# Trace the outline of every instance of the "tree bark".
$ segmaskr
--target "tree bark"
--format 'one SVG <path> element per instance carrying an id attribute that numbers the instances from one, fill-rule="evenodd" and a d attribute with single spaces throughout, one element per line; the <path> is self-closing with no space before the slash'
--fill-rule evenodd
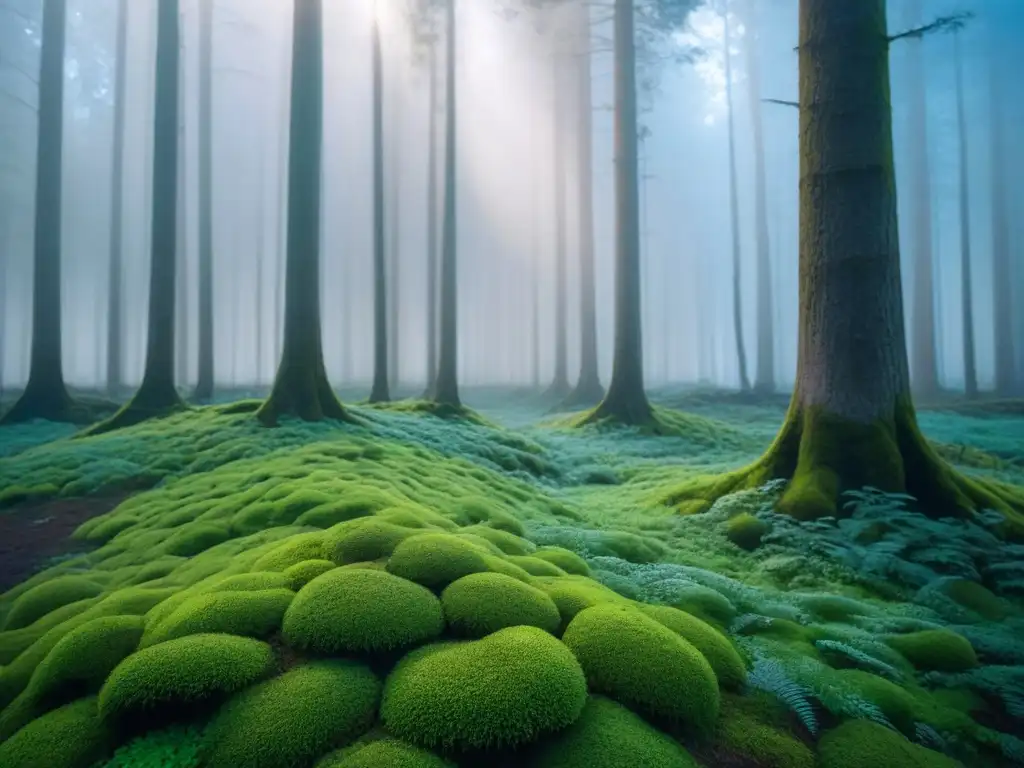
<path id="1" fill-rule="evenodd" d="M 598 362 L 593 194 L 593 161 L 592 128 L 593 119 L 591 61 L 591 22 L 588 4 L 580 3 L 575 7 L 576 21 L 578 110 L 577 143 L 578 154 L 580 274 L 580 373 L 575 387 L 564 403 L 565 407 L 592 406 L 600 402 L 605 393 L 599 377 Z"/>
<path id="2" fill-rule="evenodd" d="M 375 17 L 372 41 L 373 102 L 373 160 L 374 228 L 374 377 L 369 401 L 375 403 L 390 401 L 388 366 L 389 360 L 388 350 L 387 277 L 385 224 L 386 213 L 385 208 L 383 126 L 383 82 L 381 40 L 379 22 Z"/>
<path id="3" fill-rule="evenodd" d="M 427 311 L 426 326 L 426 386 L 425 393 L 429 396 L 434 390 L 437 371 L 438 323 L 437 288 L 438 266 L 438 178 L 437 165 L 438 147 L 437 130 L 438 90 L 437 41 L 431 41 L 429 53 L 429 93 L 428 136 L 427 203 L 427 223 L 426 284 L 427 296 L 426 307 Z"/>
<path id="4" fill-rule="evenodd" d="M 184 87 L 179 87 L 178 104 L 179 113 L 177 179 L 177 240 L 176 307 L 175 311 L 177 348 L 176 353 L 176 381 L 182 387 L 187 387 L 189 363 L 188 342 L 188 287 L 189 283 L 188 264 L 187 179 L 186 157 L 187 153 L 186 130 L 186 122 L 184 116 Z M 183 73 L 185 67 L 181 67 L 179 71 Z M 182 83 L 185 77 L 181 73 Z"/>
<path id="5" fill-rule="evenodd" d="M 43 8 L 41 57 L 40 61 L 33 276 L 33 320 L 28 381 L 22 395 L 3 417 L 0 423 L 9 424 L 38 419 L 57 421 L 79 421 L 82 415 L 71 399 L 63 380 L 61 289 L 63 123 L 64 70 L 67 8 L 65 0 L 46 0 Z"/>
<path id="6" fill-rule="evenodd" d="M 112 143 L 110 249 L 108 280 L 107 354 L 106 387 L 108 393 L 116 396 L 122 388 L 123 363 L 122 358 L 123 337 L 122 318 L 123 234 L 124 148 L 126 128 L 126 93 L 128 0 L 119 0 L 117 29 L 115 77 L 114 131 Z"/>
<path id="7" fill-rule="evenodd" d="M 1007 185 L 1004 99 L 999 80 L 1001 72 L 995 59 L 989 63 L 990 139 L 992 186 L 992 233 L 993 267 L 992 276 L 995 377 L 995 391 L 998 396 L 1007 397 L 1016 394 L 1016 370 L 1012 287 L 1013 273 L 1010 252 L 1010 223 Z"/>
<path id="8" fill-rule="evenodd" d="M 614 0 L 614 130 L 616 219 L 615 264 L 615 330 L 612 377 L 605 398 L 583 423 L 609 420 L 630 425 L 645 425 L 655 419 L 644 389 L 641 310 L 637 101 L 634 6 L 632 0 Z"/>
<path id="9" fill-rule="evenodd" d="M 198 300 L 198 376 L 194 396 L 197 401 L 206 402 L 212 400 L 215 384 L 214 334 L 213 249 L 212 140 L 213 118 L 212 79 L 213 0 L 200 0 L 199 9 L 200 48 L 199 79 L 199 183 L 198 187 L 199 233 Z"/>
<path id="10" fill-rule="evenodd" d="M 565 126 L 565 111 L 562 100 L 561 85 L 559 74 L 563 67 L 563 56 L 558 48 L 557 39 L 553 44 L 556 48 L 552 53 L 553 113 L 552 121 L 554 154 L 552 167 L 554 175 L 555 216 L 555 360 L 553 380 L 547 391 L 547 396 L 561 402 L 570 392 L 567 367 L 567 187 L 568 167 L 563 133 Z"/>
<path id="11" fill-rule="evenodd" d="M 400 351 L 399 347 L 400 303 L 401 219 L 401 127 L 403 123 L 402 95 L 397 71 L 392 81 L 392 122 L 390 140 L 391 153 L 390 168 L 390 230 L 388 241 L 389 268 L 387 277 L 389 298 L 388 311 L 388 372 L 391 390 L 397 388 L 399 381 Z"/>
<path id="12" fill-rule="evenodd" d="M 728 141 L 730 197 L 730 222 L 732 246 L 732 298 L 734 331 L 740 388 L 744 393 L 750 389 L 750 383 L 748 375 L 743 325 L 741 267 L 741 252 L 739 210 L 737 183 L 734 116 L 733 111 L 731 56 L 729 48 L 731 40 L 728 1 L 723 11 L 724 40 L 725 80 L 728 118 Z"/>
<path id="13" fill-rule="evenodd" d="M 440 337 L 437 375 L 432 398 L 437 404 L 454 409 L 462 409 L 458 388 L 458 343 L 457 304 L 458 300 L 456 174 L 457 101 L 456 76 L 456 0 L 448 0 L 446 7 L 446 116 L 445 139 L 444 208 L 442 234 L 440 316 Z"/>
<path id="14" fill-rule="evenodd" d="M 838 4 L 831 0 L 800 0 L 799 72 L 800 134 L 800 244 L 799 327 L 797 381 L 787 418 L 771 449 L 754 465 L 709 482 L 694 480 L 665 498 L 687 512 L 703 511 L 716 497 L 779 477 L 791 479 L 778 506 L 801 520 L 838 514 L 843 492 L 867 486 L 914 495 L 920 511 L 934 517 L 963 516 L 986 507 L 1006 514 L 1005 534 L 1024 537 L 1024 497 L 994 482 L 960 476 L 939 459 L 918 430 L 911 397 L 903 315 L 892 142 L 885 0 Z"/>
<path id="15" fill-rule="evenodd" d="M 757 46 L 757 17 L 753 0 L 746 0 L 744 19 L 747 32 L 744 36 L 744 54 L 747 65 L 749 110 L 751 119 L 754 156 L 755 237 L 757 266 L 757 293 L 756 302 L 757 324 L 757 353 L 754 389 L 759 392 L 771 393 L 775 391 L 774 316 L 773 283 L 770 241 L 768 223 L 765 149 L 761 108 L 760 64 Z"/>
<path id="16" fill-rule="evenodd" d="M 322 349 L 319 281 L 321 194 L 321 164 L 323 121 L 323 75 L 322 0 L 294 0 L 294 13 L 289 148 L 288 220 L 283 349 L 273 389 L 256 416 L 267 426 L 275 425 L 281 415 L 290 414 L 310 422 L 324 418 L 351 419 L 331 388 L 326 375 Z"/>
<path id="17" fill-rule="evenodd" d="M 970 221 L 970 206 L 968 172 L 968 154 L 966 122 L 963 88 L 963 65 L 961 53 L 959 32 L 954 32 L 954 55 L 956 74 L 956 101 L 959 148 L 958 160 L 959 168 L 959 207 L 961 274 L 961 297 L 965 393 L 968 398 L 975 398 L 978 393 L 975 352 Z"/>

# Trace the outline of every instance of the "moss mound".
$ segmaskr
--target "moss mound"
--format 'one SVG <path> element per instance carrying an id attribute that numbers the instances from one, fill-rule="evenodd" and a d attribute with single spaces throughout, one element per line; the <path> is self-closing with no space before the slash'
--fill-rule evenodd
<path id="1" fill-rule="evenodd" d="M 566 627 L 578 613 L 587 608 L 608 603 L 628 604 L 627 600 L 601 583 L 586 577 L 573 576 L 557 578 L 540 578 L 536 580 L 537 585 L 551 597 L 557 607 L 562 618 L 562 627 Z"/>
<path id="2" fill-rule="evenodd" d="M 896 765 L 902 768 L 957 768 L 960 763 L 932 750 L 914 744 L 896 732 L 868 720 L 850 720 L 824 735 L 818 745 L 818 768 L 891 768 Z"/>
<path id="3" fill-rule="evenodd" d="M 470 526 L 476 524 L 482 524 L 521 537 L 525 532 L 523 524 L 515 517 L 502 509 L 486 498 L 482 497 L 468 497 L 458 502 L 451 511 L 451 517 L 459 526 Z"/>
<path id="4" fill-rule="evenodd" d="M 527 555 L 536 550 L 536 545 L 520 536 L 492 527 L 478 524 L 462 528 L 460 533 L 478 536 L 486 540 L 498 548 L 503 554 L 520 556 Z"/>
<path id="5" fill-rule="evenodd" d="M 533 552 L 533 556 L 550 562 L 569 574 L 591 577 L 591 570 L 585 561 L 578 555 L 570 550 L 559 547 L 548 546 L 540 548 Z"/>
<path id="6" fill-rule="evenodd" d="M 56 609 L 73 603 L 100 595 L 104 590 L 102 585 L 84 576 L 62 576 L 42 583 L 27 590 L 13 602 L 2 627 L 5 632 L 27 627 Z"/>
<path id="7" fill-rule="evenodd" d="M 530 768 L 619 768 L 624 765 L 633 768 L 696 768 L 697 764 L 685 749 L 668 736 L 653 728 L 630 710 L 602 696 L 591 696 L 579 719 L 572 725 L 549 741 L 524 763 Z"/>
<path id="8" fill-rule="evenodd" d="M 732 695 L 723 697 L 721 716 L 716 730 L 713 749 L 718 764 L 738 763 L 745 760 L 762 768 L 814 768 L 815 760 L 813 752 L 803 743 L 794 738 L 788 731 L 788 713 L 778 705 L 777 700 L 765 696 L 741 697 Z"/>
<path id="9" fill-rule="evenodd" d="M 382 689 L 380 682 L 367 666 L 347 661 L 325 661 L 304 665 L 248 690 L 225 705 L 215 717 L 207 731 L 206 737 L 211 746 L 204 762 L 206 768 L 287 768 L 310 764 L 318 757 L 357 738 L 372 725 Z"/>
<path id="10" fill-rule="evenodd" d="M 725 526 L 725 532 L 728 539 L 738 547 L 750 551 L 757 549 L 761 544 L 762 538 L 770 531 L 770 525 L 749 513 L 741 513 L 728 520 Z"/>
<path id="11" fill-rule="evenodd" d="M 956 603 L 976 613 L 984 619 L 992 621 L 1001 621 L 1011 613 L 1011 606 L 1005 601 L 977 582 L 961 579 L 951 579 L 943 585 L 942 592 Z"/>
<path id="12" fill-rule="evenodd" d="M 452 764 L 434 754 L 393 738 L 385 738 L 362 744 L 358 744 L 326 758 L 317 763 L 316 768 L 453 768 Z"/>
<path id="13" fill-rule="evenodd" d="M 111 736 L 100 720 L 95 696 L 77 701 L 36 719 L 5 741 L 0 742 L 0 764 L 5 768 L 90 768 L 110 751 Z"/>
<path id="14" fill-rule="evenodd" d="M 374 518 L 368 517 L 345 522 L 330 528 L 326 533 L 324 549 L 329 559 L 340 565 L 370 561 L 389 556 L 402 541 L 419 532 L 415 530 Z"/>
<path id="15" fill-rule="evenodd" d="M 337 567 L 333 561 L 318 559 L 304 561 L 291 566 L 285 570 L 284 574 L 288 580 L 289 586 L 293 591 L 298 591 L 315 578 Z"/>
<path id="16" fill-rule="evenodd" d="M 286 613 L 283 622 L 283 633 L 288 643 L 296 648 L 325 654 L 388 651 L 415 645 L 437 637 L 445 629 L 441 602 L 425 587 L 383 571 L 359 568 L 330 571 L 314 579 L 300 591 Z"/>
<path id="17" fill-rule="evenodd" d="M 738 689 L 743 686 L 746 680 L 746 666 L 733 644 L 722 634 L 703 621 L 675 608 L 664 606 L 638 603 L 637 608 L 690 643 L 704 656 L 714 671 L 720 686 L 727 689 Z"/>
<path id="18" fill-rule="evenodd" d="M 538 576 L 555 577 L 568 575 L 567 572 L 547 560 L 530 555 L 522 556 L 514 556 L 508 556 L 508 561 L 516 565 L 526 571 L 530 576 Z"/>
<path id="19" fill-rule="evenodd" d="M 925 630 L 886 638 L 887 643 L 902 655 L 917 669 L 930 671 L 959 672 L 978 666 L 978 661 L 974 649 L 968 640 L 961 635 L 948 630 Z"/>
<path id="20" fill-rule="evenodd" d="M 380 716 L 388 731 L 406 741 L 424 747 L 462 750 L 513 747 L 532 741 L 574 723 L 585 705 L 587 694 L 586 680 L 578 662 L 564 645 L 539 628 L 521 626 L 504 629 L 477 641 L 431 646 L 412 653 L 397 666 L 386 682 Z"/>
<path id="21" fill-rule="evenodd" d="M 635 710 L 674 727 L 683 726 L 695 734 L 706 734 L 712 729 L 717 719 L 720 701 L 717 679 L 709 663 L 694 646 L 672 631 L 632 607 L 613 605 L 599 605 L 580 611 L 563 634 L 563 641 L 577 658 L 585 673 L 591 692 L 606 694 Z"/>
<path id="22" fill-rule="evenodd" d="M 391 573 L 435 590 L 442 589 L 452 582 L 464 576 L 489 570 L 486 554 L 473 544 L 454 535 L 441 533 L 425 533 L 407 538 L 395 548 L 388 562 L 387 570 Z"/>
<path id="23" fill-rule="evenodd" d="M 257 638 L 267 638 L 280 627 L 285 612 L 295 596 L 289 589 L 276 589 L 256 591 L 227 591 L 196 595 L 184 601 L 167 617 L 147 631 L 142 643 L 143 647 L 190 635 L 219 633 Z"/>
<path id="24" fill-rule="evenodd" d="M 253 639 L 220 634 L 202 634 L 171 640 L 142 650 L 126 658 L 111 673 L 99 694 L 99 709 L 104 720 L 147 722 L 199 704 L 205 704 L 234 693 L 256 682 L 271 673 L 276 663 L 270 645 Z"/>
<path id="25" fill-rule="evenodd" d="M 231 538 L 231 533 L 224 527 L 208 523 L 195 523 L 186 526 L 168 538 L 164 546 L 164 554 L 190 557 L 197 555 Z"/>
<path id="26" fill-rule="evenodd" d="M 561 620 L 557 607 L 546 593 L 512 577 L 497 573 L 475 573 L 452 582 L 443 592 L 441 598 L 444 614 L 450 628 L 457 633 L 473 637 L 482 637 L 507 627 L 523 625 L 534 626 L 552 633 L 557 631 Z"/>
<path id="27" fill-rule="evenodd" d="M 303 561 L 325 559 L 324 544 L 326 535 L 322 532 L 293 535 L 269 552 L 258 559 L 254 564 L 252 570 L 256 571 L 279 572 Z"/>

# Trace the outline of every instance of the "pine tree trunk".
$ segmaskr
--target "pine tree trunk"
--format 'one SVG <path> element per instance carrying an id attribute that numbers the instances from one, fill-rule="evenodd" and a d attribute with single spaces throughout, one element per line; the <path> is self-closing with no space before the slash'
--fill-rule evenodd
<path id="1" fill-rule="evenodd" d="M 0 423 L 11 424 L 39 418 L 55 421 L 74 421 L 80 418 L 64 384 L 62 361 L 61 262 L 63 121 L 64 68 L 67 8 L 65 0 L 46 0 L 43 9 L 41 56 L 40 60 L 33 280 L 33 320 L 28 381 L 21 397 L 4 416 Z"/>
<path id="2" fill-rule="evenodd" d="M 180 122 L 178 137 L 177 198 L 177 267 L 176 306 L 175 310 L 177 347 L 176 354 L 176 382 L 182 387 L 186 387 L 188 383 L 189 358 L 188 349 L 188 287 L 189 283 L 188 266 L 187 174 L 186 159 L 187 152 L 186 131 L 186 122 L 184 116 L 184 86 L 179 91 L 179 99 L 178 103 Z M 184 81 L 184 66 L 180 70 L 180 78 Z"/>
<path id="3" fill-rule="evenodd" d="M 291 414 L 308 421 L 326 418 L 351 419 L 335 395 L 327 379 L 322 350 L 319 279 L 321 196 L 321 160 L 323 125 L 323 63 L 322 0 L 294 0 L 294 13 L 288 175 L 288 220 L 283 349 L 272 392 L 256 414 L 265 425 L 275 425 L 281 415 Z"/>
<path id="4" fill-rule="evenodd" d="M 122 388 L 123 365 L 122 360 L 123 334 L 122 321 L 123 229 L 124 155 L 126 124 L 126 93 L 128 0 L 119 0 L 117 29 L 115 79 L 114 130 L 112 150 L 112 183 L 110 234 L 110 255 L 108 277 L 107 357 L 106 388 L 109 394 L 116 396 Z"/>
<path id="5" fill-rule="evenodd" d="M 990 106 L 992 197 L 991 203 L 993 264 L 992 275 L 995 381 L 995 391 L 998 396 L 1007 397 L 1015 394 L 1016 370 L 1013 318 L 1013 273 L 1010 252 L 1010 223 L 1007 188 L 1005 119 L 1003 107 L 1005 97 L 999 86 L 1000 69 L 994 59 L 989 65 L 989 94 Z"/>
<path id="6" fill-rule="evenodd" d="M 968 153 L 966 123 L 966 112 L 964 102 L 962 61 L 959 32 L 954 32 L 957 120 L 959 143 L 959 207 L 961 274 L 961 297 L 965 394 L 969 399 L 978 395 L 974 330 L 970 212 L 968 169 Z"/>
<path id="7" fill-rule="evenodd" d="M 429 75 L 430 79 L 429 92 L 428 138 L 427 201 L 427 237 L 426 282 L 427 296 L 426 307 L 427 311 L 426 326 L 426 386 L 425 393 L 429 396 L 434 390 L 437 368 L 437 333 L 438 309 L 437 305 L 438 249 L 438 234 L 437 229 L 439 212 L 437 204 L 438 188 L 437 158 L 438 154 L 437 123 L 437 93 L 438 89 L 437 42 L 431 42 L 429 54 Z"/>
<path id="8" fill-rule="evenodd" d="M 569 394 L 565 406 L 592 406 L 600 402 L 604 395 L 598 371 L 598 359 L 593 194 L 593 148 L 592 144 L 593 122 L 591 59 L 591 21 L 588 5 L 580 3 L 575 7 L 576 18 L 578 109 L 578 135 L 577 140 L 579 173 L 580 321 L 581 344 L 580 351 L 580 373 L 575 389 Z"/>
<path id="9" fill-rule="evenodd" d="M 198 376 L 194 397 L 201 402 L 212 400 L 215 384 L 214 338 L 213 242 L 212 149 L 213 113 L 212 79 L 213 0 L 199 0 L 200 30 L 199 61 L 199 183 L 198 190 L 199 230 L 198 301 Z"/>
<path id="10" fill-rule="evenodd" d="M 389 267 L 387 276 L 389 300 L 388 309 L 389 314 L 388 323 L 388 371 L 391 390 L 397 388 L 399 380 L 400 275 L 401 245 L 401 127 L 403 123 L 402 104 L 403 98 L 396 73 L 393 86 L 391 142 L 390 179 L 390 231 L 388 241 Z"/>
<path id="11" fill-rule="evenodd" d="M 757 265 L 757 293 L 756 302 L 757 324 L 757 351 L 754 387 L 756 391 L 768 393 L 775 391 L 774 317 L 773 282 L 767 208 L 765 145 L 761 109 L 760 67 L 756 33 L 757 27 L 756 11 L 753 0 L 746 0 L 744 19 L 746 30 L 744 37 L 744 53 L 747 66 L 749 108 L 752 126 L 754 157 L 755 238 Z"/>
<path id="12" fill-rule="evenodd" d="M 389 360 L 388 350 L 387 277 L 385 223 L 386 213 L 385 208 L 383 127 L 383 82 L 381 40 L 379 23 L 375 18 L 373 27 L 372 50 L 373 94 L 373 141 L 374 255 L 374 375 L 370 398 L 371 403 L 390 401 L 388 366 Z"/>
<path id="13" fill-rule="evenodd" d="M 456 0 L 446 0 L 446 27 L 447 31 L 445 161 L 440 296 L 440 337 L 437 375 L 432 399 L 439 404 L 454 409 L 461 409 L 461 403 L 458 390 L 458 344 L 457 303 L 458 299 L 456 173 L 457 102 L 456 75 Z"/>
<path id="14" fill-rule="evenodd" d="M 563 133 L 565 126 L 565 110 L 563 105 L 559 73 L 563 67 L 563 56 L 554 42 L 556 49 L 552 54 L 553 114 L 552 120 L 554 144 L 552 168 L 554 172 L 555 218 L 555 352 L 554 378 L 547 392 L 548 397 L 560 401 L 570 392 L 567 367 L 567 207 L 567 185 L 568 167 Z"/>

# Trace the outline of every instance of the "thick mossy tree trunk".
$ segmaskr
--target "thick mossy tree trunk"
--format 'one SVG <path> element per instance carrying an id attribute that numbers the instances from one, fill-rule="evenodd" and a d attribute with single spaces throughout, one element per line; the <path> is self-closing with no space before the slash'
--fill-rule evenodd
<path id="1" fill-rule="evenodd" d="M 162 416 L 185 407 L 175 387 L 175 320 L 178 234 L 179 110 L 180 11 L 179 0 L 159 0 L 156 64 L 151 249 L 147 349 L 142 383 L 130 401 L 109 419 L 93 427 L 89 434 L 97 434 L 130 426 L 151 418 Z"/>
<path id="2" fill-rule="evenodd" d="M 960 47 L 960 33 L 954 30 L 954 53 L 956 80 L 956 104 L 959 151 L 958 157 L 959 177 L 959 210 L 961 278 L 962 340 L 965 396 L 975 398 L 978 394 L 974 329 L 972 263 L 971 245 L 968 147 L 967 143 L 966 112 L 964 101 L 963 62 Z"/>
<path id="3" fill-rule="evenodd" d="M 371 403 L 390 402 L 389 382 L 387 269 L 386 258 L 383 126 L 383 82 L 381 41 L 379 21 L 375 18 L 373 23 L 372 42 L 373 102 L 373 187 L 374 221 L 374 376 L 369 399 Z"/>
<path id="4" fill-rule="evenodd" d="M 578 155 L 580 282 L 580 372 L 576 385 L 563 404 L 564 407 L 593 406 L 600 402 L 605 393 L 599 377 L 598 360 L 593 193 L 592 96 L 590 12 L 588 4 L 578 3 L 574 10 L 576 21 L 578 108 Z"/>
<path id="5" fill-rule="evenodd" d="M 1001 72 L 994 58 L 989 64 L 990 142 L 992 186 L 991 206 L 992 226 L 992 275 L 995 376 L 995 393 L 1003 398 L 1016 395 L 1016 369 L 1013 314 L 1013 272 L 1011 260 L 1010 227 L 1006 165 L 1007 147 L 1003 104 L 1006 98 L 1000 83 Z"/>
<path id="6" fill-rule="evenodd" d="M 33 316 L 29 376 L 24 392 L 1 420 L 0 424 L 11 424 L 36 419 L 75 422 L 87 417 L 72 400 L 64 384 L 62 360 L 61 258 L 63 107 L 65 42 L 67 7 L 66 0 L 46 0 L 43 8 L 42 43 L 40 62 L 33 279 Z"/>
<path id="7" fill-rule="evenodd" d="M 425 395 L 429 397 L 433 393 L 437 371 L 437 333 L 438 309 L 437 305 L 438 249 L 438 213 L 437 201 L 438 197 L 437 146 L 437 90 L 438 71 L 437 62 L 437 41 L 431 41 L 429 53 L 428 140 L 427 194 L 426 203 L 427 220 L 426 287 L 427 292 L 426 309 L 426 384 Z"/>
<path id="8" fill-rule="evenodd" d="M 743 19 L 746 33 L 743 37 L 747 76 L 748 100 L 752 130 L 754 157 L 754 196 L 757 294 L 756 300 L 757 333 L 756 366 L 754 389 L 759 392 L 770 393 L 775 391 L 774 315 L 773 284 L 768 223 L 765 148 L 761 108 L 760 63 L 757 45 L 757 24 L 756 9 L 753 0 L 746 0 Z"/>
<path id="9" fill-rule="evenodd" d="M 213 250 L 212 141 L 213 117 L 212 78 L 213 0 L 200 0 L 199 12 L 199 104 L 198 127 L 199 132 L 198 187 L 199 244 L 198 275 L 198 374 L 194 398 L 201 403 L 212 400 L 215 382 L 213 290 Z"/>
<path id="10" fill-rule="evenodd" d="M 742 306 L 741 251 L 738 192 L 737 187 L 734 105 L 732 91 L 731 54 L 729 48 L 731 40 L 728 3 L 726 3 L 723 13 L 726 99 L 727 99 L 730 220 L 730 227 L 732 246 L 732 295 L 734 332 L 740 389 L 745 392 L 750 389 L 744 335 Z"/>
<path id="11" fill-rule="evenodd" d="M 633 0 L 614 0 L 614 131 L 616 222 L 615 263 L 615 326 L 612 376 L 605 398 L 581 423 L 609 421 L 630 425 L 646 425 L 654 421 L 654 415 L 644 389 L 641 308 L 638 152 L 635 25 Z"/>
<path id="12" fill-rule="evenodd" d="M 288 208 L 283 350 L 272 392 L 257 412 L 257 417 L 268 426 L 275 425 L 281 415 L 291 414 L 310 422 L 324 418 L 351 419 L 331 388 L 326 375 L 322 349 L 319 282 L 321 194 L 321 166 L 323 105 L 322 0 L 294 0 L 294 16 L 291 88 Z"/>
<path id="13" fill-rule="evenodd" d="M 106 388 L 108 393 L 116 396 L 122 388 L 122 357 L 123 335 L 122 320 L 123 230 L 124 150 L 126 126 L 126 85 L 128 0 L 120 0 L 118 8 L 114 106 L 114 126 L 112 150 L 111 190 L 110 250 L 108 276 L 108 296 Z"/>
<path id="14" fill-rule="evenodd" d="M 457 134 L 456 43 L 456 0 L 448 0 L 446 7 L 446 103 L 445 158 L 440 295 L 440 330 L 438 368 L 431 399 L 440 405 L 457 410 L 462 408 L 458 387 L 458 337 L 457 312 L 458 274 L 457 270 L 456 143 Z"/>
<path id="15" fill-rule="evenodd" d="M 779 508 L 803 520 L 838 514 L 842 492 L 870 485 L 888 492 L 906 492 L 917 498 L 920 511 L 932 517 L 963 516 L 985 507 L 1006 513 L 1008 534 L 1024 535 L 1024 517 L 1016 513 L 1024 499 L 1013 489 L 959 475 L 940 460 L 919 431 L 911 399 L 902 302 L 892 146 L 885 0 L 838 4 L 831 0 L 800 0 L 800 160 L 799 333 L 797 382 L 786 421 L 768 453 L 753 465 L 723 477 L 692 482 L 670 494 L 667 501 L 690 511 L 702 511 L 719 496 L 775 478 L 790 478 Z"/>
<path id="16" fill-rule="evenodd" d="M 553 152 L 555 227 L 555 354 L 553 379 L 545 396 L 560 402 L 569 394 L 571 387 L 568 378 L 567 353 L 567 307 L 568 303 L 567 286 L 567 180 L 568 170 L 564 136 L 565 122 L 560 73 L 564 63 L 564 58 L 559 48 L 560 43 L 556 40 L 552 43 L 555 48 L 552 55 L 553 111 Z"/>

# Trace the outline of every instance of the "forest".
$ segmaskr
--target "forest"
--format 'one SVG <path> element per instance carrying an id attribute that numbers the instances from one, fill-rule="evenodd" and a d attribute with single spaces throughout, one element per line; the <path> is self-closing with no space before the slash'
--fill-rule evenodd
<path id="1" fill-rule="evenodd" d="M 1013 139 L 1024 118 L 1024 3 L 998 0 L 0 0 L 0 768 L 1010 768 L 1024 765 L 1024 236 L 1024 146 Z"/>

